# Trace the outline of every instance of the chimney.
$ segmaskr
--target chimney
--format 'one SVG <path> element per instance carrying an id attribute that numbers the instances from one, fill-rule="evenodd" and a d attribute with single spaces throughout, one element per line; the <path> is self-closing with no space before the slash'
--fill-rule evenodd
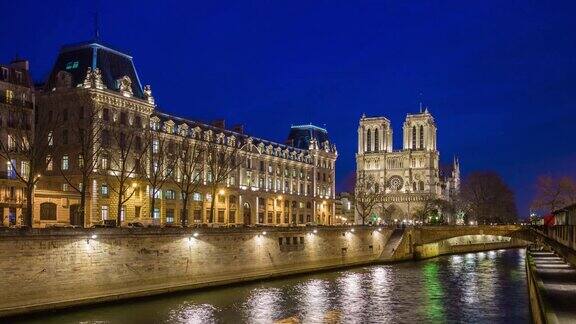
<path id="1" fill-rule="evenodd" d="M 244 134 L 244 125 L 242 124 L 237 124 L 235 125 L 234 125 L 232 130 L 237 133 Z"/>
<path id="2" fill-rule="evenodd" d="M 212 126 L 222 129 L 225 129 L 225 120 L 223 119 L 220 119 L 216 120 L 212 122 Z"/>
<path id="3" fill-rule="evenodd" d="M 28 71 L 29 69 L 29 61 L 24 59 L 16 59 L 11 62 L 10 66 L 14 68 Z"/>

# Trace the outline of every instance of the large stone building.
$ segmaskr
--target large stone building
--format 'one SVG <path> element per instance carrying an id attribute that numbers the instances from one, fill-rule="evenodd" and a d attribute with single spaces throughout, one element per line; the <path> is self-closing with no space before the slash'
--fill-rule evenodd
<path id="1" fill-rule="evenodd" d="M 358 147 L 356 156 L 357 174 L 373 177 L 375 184 L 373 190 L 380 192 L 379 203 L 372 213 L 376 216 L 385 216 L 383 210 L 388 210 L 388 219 L 408 220 L 414 220 L 417 212 L 427 200 L 439 198 L 449 201 L 459 189 L 460 183 L 459 161 L 455 158 L 451 165 L 443 167 L 439 164 L 440 155 L 437 145 L 437 128 L 433 117 L 426 108 L 419 113 L 407 115 L 403 127 L 403 146 L 401 150 L 394 150 L 393 141 L 393 130 L 390 120 L 385 117 L 369 117 L 363 116 L 360 120 L 358 131 Z"/>
<path id="2" fill-rule="evenodd" d="M 62 47 L 43 90 L 38 96 L 39 122 L 55 125 L 46 140 L 52 149 L 36 192 L 33 226 L 41 227 L 63 224 L 91 226 L 120 218 L 123 225 L 134 222 L 146 224 L 180 224 L 184 212 L 183 198 L 188 189 L 182 189 L 183 179 L 199 179 L 188 196 L 188 223 L 235 224 L 264 224 L 281 225 L 315 223 L 330 224 L 334 222 L 335 174 L 336 148 L 329 140 L 326 130 L 310 125 L 292 126 L 286 145 L 244 134 L 243 127 L 226 128 L 224 122 L 209 124 L 161 113 L 154 99 L 150 86 L 142 86 L 131 56 L 94 41 Z M 185 165 L 198 156 L 203 160 L 187 177 Z M 225 163 L 235 166 L 221 178 Z M 197 153 L 186 155 L 189 147 L 196 147 Z M 211 145 L 219 153 L 213 156 L 208 153 Z M 82 190 L 86 191 L 85 205 L 81 199 Z M 216 164 L 220 170 L 211 169 Z"/>
<path id="3" fill-rule="evenodd" d="M 29 63 L 24 60 L 15 60 L 9 65 L 0 65 L 0 225 L 15 225 L 20 223 L 25 200 L 24 184 L 18 177 L 29 177 L 29 163 L 20 150 L 20 145 L 23 141 L 28 143 L 33 140 L 32 136 L 34 124 L 34 88 L 29 72 Z"/>

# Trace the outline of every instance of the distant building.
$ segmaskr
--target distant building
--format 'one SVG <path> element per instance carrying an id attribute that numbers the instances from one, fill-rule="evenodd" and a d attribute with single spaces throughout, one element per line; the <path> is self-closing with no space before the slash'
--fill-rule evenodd
<path id="1" fill-rule="evenodd" d="M 342 192 L 336 196 L 336 219 L 335 224 L 353 224 L 355 221 L 355 210 L 353 198 L 353 195 L 347 192 Z"/>
<path id="2" fill-rule="evenodd" d="M 376 185 L 373 189 L 382 194 L 379 205 L 374 210 L 375 215 L 379 214 L 384 206 L 388 211 L 388 221 L 395 219 L 402 220 L 415 220 L 416 211 L 421 208 L 426 200 L 433 199 L 451 200 L 460 188 L 460 168 L 459 161 L 455 158 L 450 166 L 445 167 L 439 166 L 440 155 L 437 145 L 437 128 L 433 117 L 427 109 L 419 113 L 407 115 L 403 127 L 403 149 L 394 151 L 393 142 L 393 130 L 390 120 L 385 117 L 361 117 L 358 129 L 358 145 L 356 157 L 357 172 L 364 172 L 375 179 Z"/>
<path id="3" fill-rule="evenodd" d="M 245 134 L 242 125 L 226 130 L 224 121 L 208 124 L 160 112 L 150 86 L 142 86 L 131 56 L 94 41 L 62 47 L 43 91 L 38 99 L 40 109 L 55 116 L 67 116 L 63 127 L 54 134 L 57 155 L 52 157 L 53 163 L 47 166 L 37 191 L 34 226 L 41 227 L 62 224 L 89 226 L 120 218 L 123 225 L 133 222 L 148 224 L 180 224 L 183 209 L 181 192 L 177 183 L 183 179 L 177 168 L 166 171 L 170 176 L 152 198 L 152 186 L 142 177 L 158 167 L 154 161 L 162 153 L 167 160 L 178 159 L 180 145 L 185 140 L 191 143 L 217 143 L 224 153 L 239 148 L 244 162 L 227 176 L 216 197 L 212 197 L 210 190 L 214 175 L 205 167 L 198 171 L 201 184 L 190 198 L 188 217 L 190 224 L 209 223 L 215 225 L 258 224 L 281 225 L 315 223 L 331 225 L 334 221 L 336 148 L 329 140 L 326 130 L 310 125 L 291 127 L 287 145 L 277 143 Z M 87 162 L 76 143 L 73 130 L 87 118 L 93 119 L 93 125 L 100 125 L 95 146 L 99 150 L 95 173 L 86 184 L 82 182 L 80 169 Z M 127 156 L 126 162 L 131 171 L 127 179 L 129 189 L 125 191 L 122 200 L 126 200 L 118 214 L 120 161 L 119 154 L 133 137 L 134 152 Z M 79 218 L 80 198 L 77 188 L 90 188 L 85 219 Z M 159 149 L 159 141 L 168 143 L 165 152 Z M 214 199 L 214 219 L 210 220 L 212 201 Z M 62 177 L 63 167 L 69 176 L 69 182 Z M 152 199 L 156 203 L 152 211 Z"/>
<path id="4" fill-rule="evenodd" d="M 22 182 L 18 180 L 18 175 L 29 177 L 29 162 L 21 155 L 22 140 L 28 143 L 33 141 L 32 134 L 34 123 L 34 110 L 35 100 L 33 83 L 29 71 L 28 60 L 15 60 L 9 64 L 0 66 L 0 139 L 2 147 L 0 151 L 0 224 L 5 226 L 21 224 L 22 209 L 25 204 L 25 195 Z"/>

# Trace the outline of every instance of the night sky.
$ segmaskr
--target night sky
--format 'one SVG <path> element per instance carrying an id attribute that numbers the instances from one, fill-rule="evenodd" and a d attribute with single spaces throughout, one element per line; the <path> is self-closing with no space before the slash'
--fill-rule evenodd
<path id="1" fill-rule="evenodd" d="M 1 1 L 0 5 L 0 62 L 7 63 L 17 55 L 30 59 L 35 81 L 44 82 L 61 45 L 91 39 L 93 34 L 93 14 L 100 11 L 100 29 L 103 42 L 133 56 L 142 83 L 151 85 L 159 108 L 164 112 L 207 121 L 225 117 L 228 125 L 243 122 L 251 135 L 284 142 L 291 124 L 313 123 L 327 128 L 340 153 L 337 165 L 338 188 L 343 189 L 345 181 L 354 170 L 358 120 L 362 114 L 387 116 L 393 123 L 395 148 L 401 148 L 402 124 L 406 113 L 417 112 L 421 99 L 434 116 L 438 127 L 438 142 L 442 162 L 447 163 L 458 154 L 464 175 L 476 170 L 494 170 L 500 173 L 516 192 L 522 217 L 527 213 L 536 177 L 541 174 L 576 174 L 575 130 L 576 76 L 576 2 L 572 1 L 394 1 L 204 1 L 186 2 L 106 1 Z"/>

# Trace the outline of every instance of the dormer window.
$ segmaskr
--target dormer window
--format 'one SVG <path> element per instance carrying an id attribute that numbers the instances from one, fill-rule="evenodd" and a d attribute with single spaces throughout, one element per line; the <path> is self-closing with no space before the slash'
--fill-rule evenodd
<path id="1" fill-rule="evenodd" d="M 18 71 L 16 71 L 16 82 L 19 84 L 23 83 L 22 82 L 22 72 Z"/>
<path id="2" fill-rule="evenodd" d="M 79 62 L 77 61 L 71 61 L 66 64 L 66 70 L 72 70 L 78 68 L 79 64 Z"/>
<path id="3" fill-rule="evenodd" d="M 9 75 L 9 70 L 7 68 L 3 67 L 2 66 L 1 71 L 2 79 L 5 80 L 7 80 Z"/>

